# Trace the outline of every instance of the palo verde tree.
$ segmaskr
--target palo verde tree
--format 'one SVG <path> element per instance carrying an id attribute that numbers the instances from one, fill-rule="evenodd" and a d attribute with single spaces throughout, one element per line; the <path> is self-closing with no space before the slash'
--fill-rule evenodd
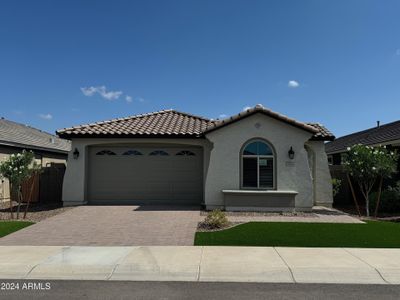
<path id="1" fill-rule="evenodd" d="M 368 218 L 370 216 L 369 203 L 369 195 L 377 180 L 379 180 L 379 190 L 378 195 L 380 194 L 382 187 L 382 183 L 383 179 L 391 176 L 396 170 L 396 165 L 398 157 L 397 153 L 393 151 L 388 151 L 385 146 L 376 146 L 378 147 L 367 146 L 359 144 L 347 148 L 348 152 L 346 157 L 345 166 L 347 170 L 352 177 L 358 184 L 366 202 L 366 214 Z M 379 197 L 378 197 L 377 208 L 379 203 Z M 377 209 L 376 209 L 375 213 L 377 213 Z"/>
<path id="2" fill-rule="evenodd" d="M 22 183 L 36 173 L 40 171 L 40 166 L 35 162 L 34 155 L 33 151 L 27 151 L 23 150 L 22 153 L 12 154 L 8 157 L 3 160 L 0 164 L 0 177 L 7 178 L 10 184 L 11 195 L 16 195 L 18 204 L 17 213 L 17 219 L 19 216 L 20 208 L 22 200 L 22 194 L 21 187 Z M 11 218 L 13 218 L 12 200 L 10 202 L 10 206 Z"/>

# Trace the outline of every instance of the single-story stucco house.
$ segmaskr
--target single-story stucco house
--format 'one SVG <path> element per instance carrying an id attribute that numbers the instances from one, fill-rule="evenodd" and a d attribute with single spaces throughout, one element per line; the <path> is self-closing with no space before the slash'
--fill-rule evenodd
<path id="1" fill-rule="evenodd" d="M 36 162 L 44 168 L 53 163 L 62 164 L 66 164 L 68 153 L 71 148 L 70 141 L 62 139 L 58 137 L 30 126 L 2 118 L 0 120 L 0 160 L 3 160 L 13 154 L 19 153 L 24 150 L 33 151 L 35 155 Z M 9 201 L 10 197 L 10 188 L 8 180 L 4 179 L 1 179 L 0 192 L 0 201 Z"/>
<path id="2" fill-rule="evenodd" d="M 63 129 L 56 132 L 60 137 L 70 139 L 72 143 L 67 170 L 64 178 L 63 195 L 64 205 L 103 204 L 173 204 L 204 205 L 207 209 L 291 211 L 296 210 L 300 211 L 309 210 L 315 205 L 332 206 L 332 187 L 324 141 L 335 139 L 333 135 L 320 124 L 299 122 L 258 105 L 224 120 L 213 120 L 173 110 L 166 110 Z"/>

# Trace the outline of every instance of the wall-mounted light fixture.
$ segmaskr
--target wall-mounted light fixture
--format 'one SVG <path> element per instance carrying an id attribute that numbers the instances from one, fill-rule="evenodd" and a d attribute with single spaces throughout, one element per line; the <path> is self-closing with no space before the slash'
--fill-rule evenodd
<path id="1" fill-rule="evenodd" d="M 294 151 L 292 147 L 293 146 L 291 146 L 288 152 L 288 155 L 290 159 L 294 159 L 295 152 Z"/>
<path id="2" fill-rule="evenodd" d="M 77 148 L 76 147 L 73 153 L 73 157 L 74 159 L 78 159 L 79 155 L 79 152 Z"/>

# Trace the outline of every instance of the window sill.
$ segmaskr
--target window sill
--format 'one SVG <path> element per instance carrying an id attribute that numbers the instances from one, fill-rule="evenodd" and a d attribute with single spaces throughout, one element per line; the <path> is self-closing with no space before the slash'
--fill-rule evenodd
<path id="1" fill-rule="evenodd" d="M 257 211 L 261 210 L 270 211 L 282 211 L 293 210 L 295 207 L 295 198 L 299 192 L 288 190 L 222 190 L 224 198 L 224 205 L 226 210 L 238 210 Z"/>
<path id="2" fill-rule="evenodd" d="M 297 191 L 283 190 L 222 190 L 222 193 L 226 194 L 230 194 L 232 195 L 236 194 L 245 195 L 297 195 L 298 193 Z"/>

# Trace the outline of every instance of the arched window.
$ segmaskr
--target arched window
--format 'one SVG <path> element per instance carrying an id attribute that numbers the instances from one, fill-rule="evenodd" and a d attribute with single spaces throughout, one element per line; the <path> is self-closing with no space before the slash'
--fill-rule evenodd
<path id="1" fill-rule="evenodd" d="M 175 154 L 178 156 L 196 156 L 194 155 L 196 154 L 191 151 L 187 150 L 183 150 Z"/>
<path id="2" fill-rule="evenodd" d="M 274 176 L 275 169 L 274 166 L 274 153 L 271 146 L 265 142 L 261 140 L 252 140 L 246 144 L 243 148 L 241 155 L 242 165 L 242 188 L 267 189 L 271 189 L 275 187 Z"/>
<path id="3" fill-rule="evenodd" d="M 156 150 L 152 152 L 148 155 L 153 156 L 166 156 L 170 155 L 166 152 L 162 150 Z"/>
<path id="4" fill-rule="evenodd" d="M 97 152 L 96 155 L 116 155 L 116 153 L 110 150 L 104 150 Z"/>
<path id="5" fill-rule="evenodd" d="M 125 155 L 133 155 L 137 156 L 138 155 L 142 155 L 142 153 L 136 150 L 130 150 L 126 151 L 122 154 Z"/>

